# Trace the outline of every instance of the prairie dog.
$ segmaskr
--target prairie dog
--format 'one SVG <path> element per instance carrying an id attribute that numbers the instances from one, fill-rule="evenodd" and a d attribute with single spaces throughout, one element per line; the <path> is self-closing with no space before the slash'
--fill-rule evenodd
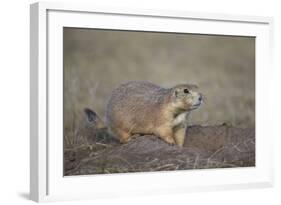
<path id="1" fill-rule="evenodd" d="M 180 146 L 183 146 L 185 138 L 185 132 L 187 124 L 187 119 L 190 112 L 200 106 L 202 102 L 202 94 L 196 91 L 198 86 L 187 84 L 180 84 L 170 88 L 164 88 L 147 81 L 131 81 L 121 85 L 113 91 L 106 107 L 105 122 L 110 131 L 124 143 L 128 142 L 133 136 L 147 134 L 155 135 L 159 137 L 169 144 L 176 144 Z"/>

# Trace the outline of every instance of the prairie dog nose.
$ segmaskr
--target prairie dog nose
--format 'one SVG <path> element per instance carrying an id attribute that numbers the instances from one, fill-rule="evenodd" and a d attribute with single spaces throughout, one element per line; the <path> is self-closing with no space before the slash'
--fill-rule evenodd
<path id="1" fill-rule="evenodd" d="M 199 93 L 199 97 L 198 100 L 201 101 L 202 101 L 203 98 L 201 93 Z"/>

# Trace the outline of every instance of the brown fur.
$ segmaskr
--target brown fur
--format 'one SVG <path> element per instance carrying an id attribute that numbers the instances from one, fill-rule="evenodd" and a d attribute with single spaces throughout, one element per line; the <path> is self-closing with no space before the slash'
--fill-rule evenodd
<path id="1" fill-rule="evenodd" d="M 149 82 L 141 81 L 132 81 L 121 85 L 113 91 L 106 108 L 106 124 L 112 133 L 118 137 L 120 141 L 125 143 L 137 134 L 152 134 L 158 136 L 169 144 L 175 144 L 182 146 L 184 142 L 187 117 L 190 111 L 199 107 L 202 100 L 202 95 L 195 91 L 196 86 L 192 85 L 184 84 L 169 88 L 163 88 Z"/>

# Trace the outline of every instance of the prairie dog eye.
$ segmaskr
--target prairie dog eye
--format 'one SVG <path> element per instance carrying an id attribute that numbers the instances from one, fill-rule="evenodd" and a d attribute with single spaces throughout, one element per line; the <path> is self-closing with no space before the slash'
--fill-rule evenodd
<path id="1" fill-rule="evenodd" d="M 190 93 L 188 89 L 184 89 L 183 91 L 185 91 L 183 92 L 189 94 Z"/>

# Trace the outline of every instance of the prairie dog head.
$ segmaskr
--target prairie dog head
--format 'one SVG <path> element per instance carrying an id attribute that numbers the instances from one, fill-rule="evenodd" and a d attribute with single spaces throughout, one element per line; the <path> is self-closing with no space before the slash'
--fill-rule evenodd
<path id="1" fill-rule="evenodd" d="M 193 110 L 198 108 L 201 104 L 203 99 L 202 94 L 197 91 L 198 89 L 199 88 L 195 85 L 185 84 L 180 84 L 182 85 L 178 85 L 172 88 L 172 103 L 174 108 L 179 112 L 184 112 Z"/>

